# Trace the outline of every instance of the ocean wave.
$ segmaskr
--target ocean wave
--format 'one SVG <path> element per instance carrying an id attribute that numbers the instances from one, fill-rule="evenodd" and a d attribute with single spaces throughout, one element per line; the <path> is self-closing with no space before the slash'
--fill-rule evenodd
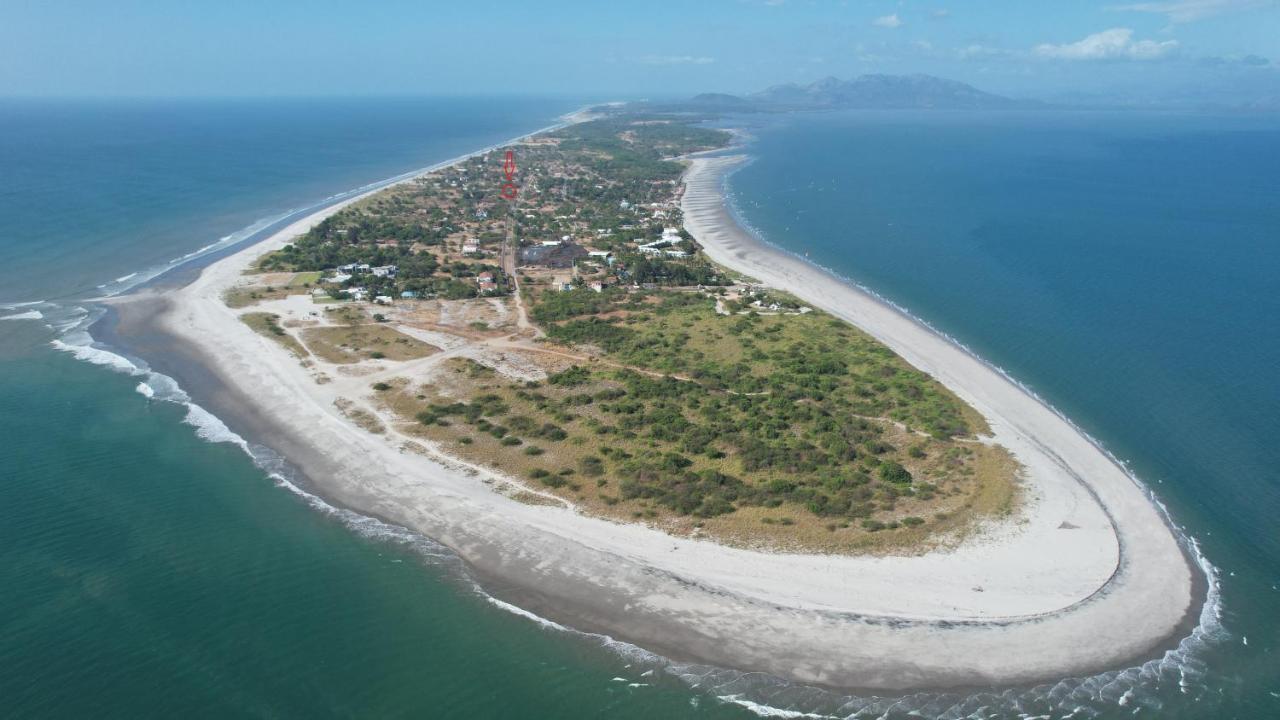
<path id="1" fill-rule="evenodd" d="M 229 429 L 223 421 L 194 402 L 186 402 L 187 413 L 182 422 L 195 428 L 197 437 L 212 443 L 230 443 L 239 446 L 248 451 L 249 447 L 247 442 L 240 436 Z"/>
<path id="2" fill-rule="evenodd" d="M 26 307 L 39 306 L 47 301 L 41 300 L 35 300 L 33 301 L 27 301 L 11 303 L 6 303 L 0 304 L 0 310 L 9 310 Z"/>
<path id="3" fill-rule="evenodd" d="M 782 718 L 786 719 L 809 718 L 824 720 L 830 719 L 839 720 L 839 716 L 781 709 L 758 703 L 737 695 L 718 696 L 723 701 L 741 706 L 761 717 L 772 718 Z"/>
<path id="4" fill-rule="evenodd" d="M 0 320 L 40 320 L 44 318 L 44 315 L 38 310 L 32 310 L 9 315 L 0 316 Z"/>
<path id="5" fill-rule="evenodd" d="M 54 339 L 50 344 L 57 350 L 70 353 L 77 359 L 96 365 L 107 367 L 115 371 L 131 375 L 143 374 L 143 370 L 138 365 L 121 355 L 89 344 L 80 344 L 70 343 L 60 339 Z"/>

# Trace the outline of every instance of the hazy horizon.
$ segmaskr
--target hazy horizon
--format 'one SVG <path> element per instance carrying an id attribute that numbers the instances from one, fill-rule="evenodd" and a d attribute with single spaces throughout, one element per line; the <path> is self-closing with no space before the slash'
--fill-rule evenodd
<path id="1" fill-rule="evenodd" d="M 958 80 L 993 93 L 1036 99 L 1170 103 L 1275 104 L 1280 94 L 1280 3 L 1275 0 L 1172 0 L 1153 2 L 1114 0 L 1053 4 L 992 0 L 981 3 L 869 1 L 723 0 L 699 4 L 662 2 L 604 7 L 576 0 L 547 4 L 445 5 L 394 1 L 372 9 L 330 0 L 304 4 L 293 0 L 267 5 L 234 0 L 211 7 L 175 8 L 142 0 L 126 0 L 108 7 L 66 1 L 0 8 L 0 97 L 271 97 L 471 95 L 568 95 L 626 99 L 681 96 L 702 92 L 746 93 L 775 84 L 876 73 L 923 73 Z"/>

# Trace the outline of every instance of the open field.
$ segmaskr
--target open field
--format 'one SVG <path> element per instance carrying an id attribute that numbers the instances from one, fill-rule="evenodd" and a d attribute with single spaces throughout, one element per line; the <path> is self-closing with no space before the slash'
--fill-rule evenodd
<path id="1" fill-rule="evenodd" d="M 278 343 L 298 358 L 305 358 L 309 356 L 308 351 L 278 323 L 279 316 L 270 313 L 256 312 L 240 314 L 240 319 L 256 332 Z"/>
<path id="2" fill-rule="evenodd" d="M 328 362 L 338 364 L 355 363 L 370 359 L 400 361 L 421 358 L 436 352 L 437 348 L 384 325 L 371 324 L 367 325 L 344 325 L 306 328 L 301 333 L 302 340 L 311 353 Z"/>

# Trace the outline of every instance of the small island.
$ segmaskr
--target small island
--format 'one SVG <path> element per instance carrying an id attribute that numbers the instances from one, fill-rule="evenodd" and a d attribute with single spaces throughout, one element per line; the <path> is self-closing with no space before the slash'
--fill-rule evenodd
<path id="1" fill-rule="evenodd" d="M 287 460 L 293 471 L 277 478 L 321 507 L 379 518 L 432 539 L 455 553 L 494 603 L 671 657 L 835 687 L 893 691 L 1034 683 L 1115 668 L 1156 656 L 1194 620 L 1196 588 L 1184 548 L 1145 489 L 1074 426 L 995 368 L 896 308 L 749 233 L 734 219 L 723 196 L 724 177 L 747 158 L 731 132 L 709 128 L 696 111 L 611 105 L 575 114 L 558 126 L 471 154 L 321 209 L 208 266 L 187 286 L 113 299 L 120 334 L 163 347 L 172 372 L 201 406 Z M 516 198 L 503 197 L 507 151 L 515 160 Z"/>
<path id="2" fill-rule="evenodd" d="M 514 495 L 534 504 L 565 500 L 583 512 L 746 547 L 819 552 L 916 551 L 958 540 L 985 518 L 1015 511 L 1017 464 L 1005 450 L 984 440 L 990 431 L 982 417 L 941 385 L 850 324 L 710 261 L 682 223 L 679 156 L 726 145 L 730 136 L 676 118 L 621 115 L 568 126 L 517 146 L 523 186 L 516 203 L 502 198 L 496 151 L 381 192 L 330 216 L 284 247 L 268 254 L 225 297 L 243 320 L 293 353 L 320 382 L 342 381 L 341 411 L 371 433 L 391 433 L 499 473 L 521 487 Z"/>

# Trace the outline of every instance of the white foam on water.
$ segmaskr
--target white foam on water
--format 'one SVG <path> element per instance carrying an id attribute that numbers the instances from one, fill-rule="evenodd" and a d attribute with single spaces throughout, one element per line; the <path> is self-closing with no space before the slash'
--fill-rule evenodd
<path id="1" fill-rule="evenodd" d="M 44 318 L 44 316 L 39 310 L 32 310 L 28 311 L 9 315 L 0 316 L 0 320 L 40 320 Z"/>
<path id="2" fill-rule="evenodd" d="M 145 382 L 139 382 L 135 389 L 138 393 L 149 399 L 155 398 L 155 391 Z"/>
<path id="3" fill-rule="evenodd" d="M 741 696 L 728 695 L 717 697 L 723 701 L 741 706 L 747 709 L 761 717 L 793 719 L 798 718 L 812 718 L 825 720 L 834 718 L 838 720 L 838 716 L 819 714 L 776 708 L 754 702 Z"/>
<path id="4" fill-rule="evenodd" d="M 60 339 L 51 340 L 51 346 L 58 350 L 70 353 L 78 359 L 92 364 L 107 367 L 117 372 L 132 375 L 142 374 L 142 370 L 134 363 L 121 355 L 87 344 L 73 344 Z"/>
<path id="5" fill-rule="evenodd" d="M 190 402 L 186 403 L 187 413 L 182 422 L 196 428 L 196 436 L 211 443 L 229 443 L 237 445 L 248 451 L 248 443 L 240 436 L 229 429 L 220 419 L 197 404 Z"/>

